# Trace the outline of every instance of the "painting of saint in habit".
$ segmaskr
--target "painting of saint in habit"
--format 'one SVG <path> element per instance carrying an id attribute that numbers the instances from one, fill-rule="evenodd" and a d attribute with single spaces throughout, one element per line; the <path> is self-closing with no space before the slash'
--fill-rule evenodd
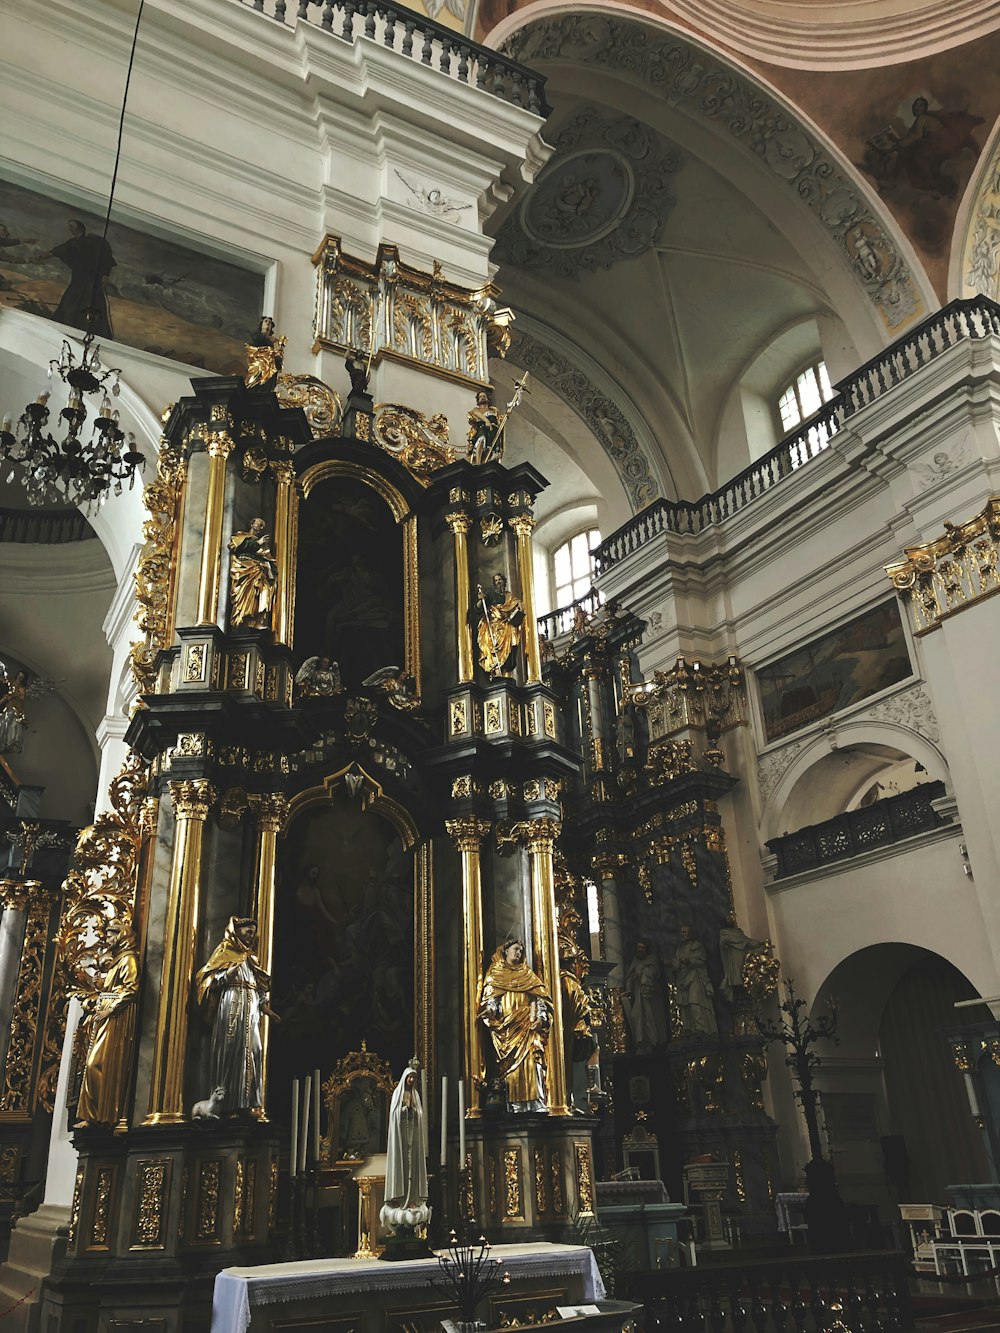
<path id="1" fill-rule="evenodd" d="M 882 193 L 888 193 L 901 184 L 937 199 L 955 197 L 960 186 L 951 165 L 966 152 L 974 162 L 981 149 L 971 133 L 983 120 L 966 109 L 948 109 L 931 105 L 927 96 L 914 98 L 907 114 L 903 113 L 868 139 L 863 162 L 858 164 L 871 175 Z"/>
<path id="2" fill-rule="evenodd" d="M 303 811 L 288 833 L 279 874 L 273 971 L 274 1009 L 283 1016 L 273 1041 L 271 1061 L 279 1084 L 304 1069 L 330 1069 L 337 1059 L 367 1042 L 368 1049 L 402 1068 L 414 1050 L 413 887 L 412 861 L 391 824 L 339 792 L 332 803 Z"/>
<path id="3" fill-rule="evenodd" d="M 757 670 L 767 741 L 771 742 L 845 708 L 908 677 L 912 672 L 905 636 L 896 601 L 886 602 L 829 632 L 774 663 Z"/>
<path id="4" fill-rule="evenodd" d="M 88 310 L 94 310 L 94 334 L 215 373 L 230 374 L 245 371 L 245 339 L 258 322 L 263 301 L 263 274 L 112 219 L 105 237 L 103 217 L 35 190 L 0 179 L 0 304 L 86 331 Z"/>
<path id="5" fill-rule="evenodd" d="M 296 602 L 295 645 L 303 660 L 318 654 L 338 663 L 344 689 L 357 688 L 367 677 L 383 667 L 404 665 L 404 611 L 402 535 L 387 504 L 369 487 L 361 482 L 337 477 L 316 485 L 301 508 Z"/>

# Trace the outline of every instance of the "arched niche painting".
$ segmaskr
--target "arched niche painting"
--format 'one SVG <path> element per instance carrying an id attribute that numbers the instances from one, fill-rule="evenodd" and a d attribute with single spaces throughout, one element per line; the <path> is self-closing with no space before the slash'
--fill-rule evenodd
<path id="1" fill-rule="evenodd" d="M 340 790 L 330 799 L 306 809 L 295 819 L 282 843 L 275 919 L 273 1004 L 282 1021 L 272 1036 L 271 1067 L 275 1088 L 284 1089 L 292 1077 L 320 1068 L 325 1076 L 342 1055 L 359 1050 L 362 1042 L 398 1069 L 414 1054 L 414 880 L 412 852 L 405 850 L 394 824 Z"/>
<path id="2" fill-rule="evenodd" d="M 404 666 L 404 564 L 402 532 L 386 502 L 370 486 L 353 478 L 334 476 L 316 483 L 300 510 L 295 625 L 295 651 L 300 662 L 316 654 L 338 662 L 345 689 L 356 689 L 370 674 L 387 665 Z"/>

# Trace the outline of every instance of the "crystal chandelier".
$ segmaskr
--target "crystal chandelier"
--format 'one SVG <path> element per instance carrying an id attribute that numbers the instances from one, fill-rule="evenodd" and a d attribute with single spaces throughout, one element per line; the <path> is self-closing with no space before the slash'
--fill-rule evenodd
<path id="1" fill-rule="evenodd" d="M 79 361 L 68 340 L 64 340 L 60 357 L 49 362 L 49 380 L 56 376 L 69 387 L 68 405 L 60 411 L 58 419 L 65 423 L 63 440 L 59 441 L 46 429 L 50 416 L 48 390 L 26 405 L 15 427 L 9 415 L 0 424 L 0 468 L 9 463 L 18 465 L 27 499 L 30 505 L 75 504 L 94 511 L 112 490 L 120 495 L 124 481 L 133 487 L 137 471 L 146 463 L 131 432 L 126 435 L 119 423 L 119 412 L 111 402 L 120 393 L 120 370 L 103 367 L 92 329 L 87 329 Z M 84 395 L 103 394 L 89 441 L 80 437 L 89 413 Z M 17 474 L 13 468 L 4 480 L 12 482 Z"/>
<path id="2" fill-rule="evenodd" d="M 101 315 L 97 307 L 101 275 L 99 263 L 95 263 L 92 307 L 84 312 L 85 328 L 79 360 L 68 339 L 64 339 L 60 357 L 49 362 L 49 381 L 57 377 L 68 389 L 68 403 L 58 414 L 64 437 L 58 441 L 48 428 L 50 391 L 45 391 L 25 406 L 15 426 L 9 414 L 0 421 L 0 478 L 10 483 L 20 478 L 29 504 L 34 506 L 73 504 L 93 512 L 113 490 L 119 496 L 125 481 L 133 487 L 137 471 L 146 463 L 133 434 L 121 430 L 119 412 L 111 402 L 119 395 L 121 370 L 102 366 L 94 328 Z M 106 243 L 121 155 L 125 113 L 144 1 L 139 0 L 119 119 L 116 152 L 102 239 Z M 90 440 L 80 437 L 88 416 L 87 397 L 101 395 L 100 407 L 92 403 L 95 416 Z M 8 464 L 14 465 L 4 477 Z"/>

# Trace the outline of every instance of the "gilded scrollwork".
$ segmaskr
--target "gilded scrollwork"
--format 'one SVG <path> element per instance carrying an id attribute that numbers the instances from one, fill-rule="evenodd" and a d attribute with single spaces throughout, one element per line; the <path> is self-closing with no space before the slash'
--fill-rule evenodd
<path id="1" fill-rule="evenodd" d="M 51 898 L 36 880 L 29 883 L 25 931 L 10 1022 L 7 1050 L 3 1073 L 3 1085 L 0 1091 L 0 1113 L 29 1117 L 33 1109 L 32 1071 L 43 999 L 43 978 L 48 941 Z"/>
<path id="2" fill-rule="evenodd" d="M 137 609 L 135 620 L 144 638 L 132 644 L 130 651 L 130 665 L 140 694 L 154 692 L 156 680 L 156 662 L 159 652 L 169 644 L 172 632 L 173 595 L 177 564 L 177 521 L 187 473 L 187 462 L 163 440 L 161 444 L 156 478 L 144 488 L 143 502 L 149 516 L 143 530 L 146 544 L 137 564 L 135 575 Z"/>
<path id="3" fill-rule="evenodd" d="M 399 404 L 383 403 L 376 405 L 373 423 L 373 440 L 383 450 L 400 461 L 414 477 L 424 485 L 429 484 L 432 474 L 456 460 L 456 453 L 448 443 L 448 421 L 442 414 L 436 413 L 429 417 L 414 409 Z"/>
<path id="4" fill-rule="evenodd" d="M 315 376 L 303 374 L 280 373 L 278 379 L 275 394 L 283 407 L 303 409 L 314 438 L 323 438 L 340 434 L 343 421 L 343 401 L 341 395 Z"/>
<path id="5" fill-rule="evenodd" d="M 747 719 L 747 701 L 743 669 L 738 659 L 733 655 L 724 662 L 714 663 L 680 657 L 669 671 L 656 671 L 651 680 L 633 688 L 630 696 L 634 705 L 645 712 L 649 727 L 650 741 L 655 742 L 686 728 L 705 729 L 713 738 L 736 726 L 745 724 Z"/>

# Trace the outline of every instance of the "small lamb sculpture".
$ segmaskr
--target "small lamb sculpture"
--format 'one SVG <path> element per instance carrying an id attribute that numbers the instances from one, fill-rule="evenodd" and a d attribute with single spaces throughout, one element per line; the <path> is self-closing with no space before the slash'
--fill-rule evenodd
<path id="1" fill-rule="evenodd" d="M 215 1088 L 209 1098 L 195 1103 L 192 1110 L 192 1119 L 196 1121 L 217 1121 L 221 1118 L 219 1113 L 225 1102 L 225 1087 L 220 1085 Z"/>

